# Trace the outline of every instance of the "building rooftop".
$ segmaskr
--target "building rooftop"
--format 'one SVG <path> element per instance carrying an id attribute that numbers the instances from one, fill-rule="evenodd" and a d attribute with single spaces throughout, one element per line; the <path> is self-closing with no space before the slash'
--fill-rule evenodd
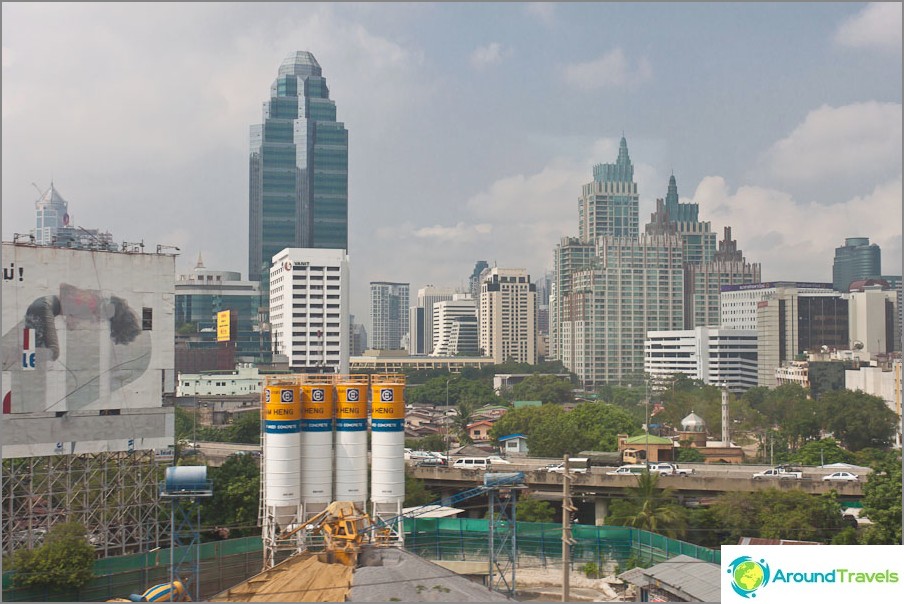
<path id="1" fill-rule="evenodd" d="M 680 555 L 646 569 L 635 568 L 618 575 L 622 580 L 642 588 L 651 587 L 669 592 L 687 601 L 718 602 L 721 598 L 721 573 L 718 565 L 702 561 L 686 555 Z"/>

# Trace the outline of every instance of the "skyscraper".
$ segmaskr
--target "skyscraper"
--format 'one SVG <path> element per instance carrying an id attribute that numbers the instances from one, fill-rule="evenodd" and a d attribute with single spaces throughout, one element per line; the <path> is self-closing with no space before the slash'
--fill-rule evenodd
<path id="1" fill-rule="evenodd" d="M 371 348 L 379 350 L 400 350 L 404 348 L 403 344 L 409 325 L 409 307 L 410 289 L 408 283 L 377 282 L 370 282 L 371 296 L 371 328 L 370 332 Z"/>
<path id="2" fill-rule="evenodd" d="M 494 267 L 484 274 L 481 284 L 479 311 L 479 344 L 483 356 L 492 357 L 497 365 L 511 360 L 518 363 L 537 364 L 537 345 L 536 285 L 532 283 L 526 269 L 506 269 Z"/>
<path id="3" fill-rule="evenodd" d="M 430 285 L 418 290 L 415 304 L 410 307 L 408 335 L 408 351 L 410 355 L 430 355 L 434 347 L 434 317 L 435 310 L 434 306 L 437 302 L 452 300 L 456 290 L 450 288 L 440 288 Z"/>
<path id="4" fill-rule="evenodd" d="M 36 245 L 52 245 L 58 230 L 70 223 L 70 217 L 68 213 L 68 202 L 61 197 L 51 181 L 50 187 L 35 204 L 36 210 L 36 228 L 34 233 Z"/>
<path id="5" fill-rule="evenodd" d="M 847 292 L 852 281 L 862 279 L 879 278 L 881 274 L 881 252 L 878 244 L 870 244 L 868 237 L 845 238 L 845 245 L 835 249 L 835 254 L 833 266 L 833 287 L 836 291 Z"/>
<path id="6" fill-rule="evenodd" d="M 636 237 L 638 233 L 639 217 L 637 184 L 633 181 L 634 171 L 629 155 L 626 139 L 622 136 L 616 162 L 612 164 L 599 164 L 593 167 L 593 181 L 583 186 L 582 195 L 579 201 L 579 229 L 580 239 L 585 242 L 593 242 L 597 237 L 605 235 L 620 237 Z"/>
<path id="7" fill-rule="evenodd" d="M 272 258 L 284 248 L 321 248 L 347 250 L 348 198 L 348 134 L 343 123 L 338 122 L 335 103 L 329 97 L 329 91 L 319 63 L 309 51 L 291 52 L 279 67 L 278 76 L 271 86 L 270 99 L 263 105 L 263 123 L 251 126 L 250 135 L 249 229 L 249 280 L 266 280 Z"/>

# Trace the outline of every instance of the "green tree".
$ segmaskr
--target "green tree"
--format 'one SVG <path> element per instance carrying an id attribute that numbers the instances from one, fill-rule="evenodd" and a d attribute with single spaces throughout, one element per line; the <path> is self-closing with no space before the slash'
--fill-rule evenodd
<path id="1" fill-rule="evenodd" d="M 221 466 L 210 469 L 210 476 L 213 486 L 213 495 L 203 503 L 201 508 L 202 524 L 207 527 L 229 527 L 231 537 L 256 535 L 260 530 L 256 527 L 259 505 L 260 481 L 260 470 L 254 457 L 250 455 L 230 455 Z"/>
<path id="2" fill-rule="evenodd" d="M 678 449 L 678 456 L 677 460 L 679 463 L 700 462 L 706 461 L 705 459 L 698 449 L 690 447 L 682 447 Z"/>
<path id="3" fill-rule="evenodd" d="M 868 477 L 863 489 L 863 514 L 872 522 L 865 530 L 862 541 L 865 544 L 900 544 L 902 540 L 902 527 L 901 523 L 902 513 L 902 477 L 900 453 L 888 456 L 885 460 L 876 463 Z"/>
<path id="4" fill-rule="evenodd" d="M 678 504 L 670 489 L 658 487 L 659 475 L 645 471 L 637 476 L 637 485 L 628 489 L 627 497 L 613 501 L 610 507 L 610 514 L 607 518 L 607 523 L 637 528 L 675 538 L 683 537 L 687 527 L 687 510 Z"/>
<path id="5" fill-rule="evenodd" d="M 238 413 L 226 432 L 227 442 L 246 444 L 259 444 L 261 435 L 261 426 L 260 413 L 256 412 L 248 412 Z"/>
<path id="6" fill-rule="evenodd" d="M 519 498 L 516 505 L 516 520 L 526 522 L 552 522 L 555 512 L 554 508 L 549 502 L 526 495 Z"/>
<path id="7" fill-rule="evenodd" d="M 436 494 L 426 488 L 424 481 L 413 476 L 406 465 L 405 472 L 405 492 L 404 507 L 411 507 L 425 505 L 438 500 Z"/>
<path id="8" fill-rule="evenodd" d="M 416 450 L 441 452 L 446 450 L 446 440 L 442 434 L 428 434 L 430 435 L 415 439 L 406 439 L 405 446 Z"/>
<path id="9" fill-rule="evenodd" d="M 897 420 L 895 413 L 890 409 L 881 398 L 866 394 L 861 391 L 838 390 L 825 393 L 820 400 L 823 423 L 826 430 L 832 432 L 845 448 L 855 452 L 868 447 L 879 448 L 889 448 L 894 436 Z"/>
<path id="10" fill-rule="evenodd" d="M 791 457 L 791 461 L 804 465 L 821 465 L 837 463 L 853 463 L 855 457 L 851 453 L 841 448 L 834 438 L 828 438 L 817 441 L 812 441 L 805 444 L 795 453 Z"/>
<path id="11" fill-rule="evenodd" d="M 561 403 L 572 402 L 574 399 L 571 382 L 552 375 L 534 374 L 512 387 L 512 400 L 539 400 L 545 403 Z"/>
<path id="12" fill-rule="evenodd" d="M 14 552 L 12 565 L 15 571 L 12 582 L 19 587 L 39 587 L 55 589 L 77 589 L 91 580 L 94 576 L 93 568 L 95 557 L 94 549 L 88 541 L 84 526 L 74 522 L 56 524 L 47 534 L 44 543 L 39 547 L 29 550 L 18 550 Z"/>
<path id="13" fill-rule="evenodd" d="M 174 409 L 174 424 L 176 441 L 184 439 L 191 439 L 193 434 L 193 430 L 195 426 L 196 418 L 194 412 L 177 406 Z"/>

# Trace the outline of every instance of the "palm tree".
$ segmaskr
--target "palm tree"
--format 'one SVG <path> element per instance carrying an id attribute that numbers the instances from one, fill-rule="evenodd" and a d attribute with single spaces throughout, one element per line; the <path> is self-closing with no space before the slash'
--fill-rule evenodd
<path id="1" fill-rule="evenodd" d="M 471 419 L 474 409 L 474 404 L 467 400 L 461 400 L 456 408 L 456 413 L 452 418 L 452 426 L 454 430 L 458 435 L 460 444 L 470 444 L 471 440 L 469 436 L 467 427 L 471 423 Z"/>
<path id="2" fill-rule="evenodd" d="M 608 521 L 613 524 L 628 526 L 676 538 L 682 537 L 686 532 L 687 518 L 686 511 L 677 503 L 671 490 L 667 488 L 663 489 L 658 487 L 659 475 L 645 471 L 637 475 L 638 485 L 628 490 L 628 495 L 623 499 L 613 501 Z"/>

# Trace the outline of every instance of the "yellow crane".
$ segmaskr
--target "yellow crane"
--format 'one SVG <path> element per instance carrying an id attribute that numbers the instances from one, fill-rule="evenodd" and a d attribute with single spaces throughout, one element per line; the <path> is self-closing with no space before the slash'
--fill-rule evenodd
<path id="1" fill-rule="evenodd" d="M 371 525 L 370 517 L 356 508 L 353 502 L 345 501 L 334 501 L 324 510 L 311 518 L 301 525 L 280 535 L 280 539 L 287 539 L 301 530 L 309 531 L 311 535 L 323 535 L 327 557 L 327 562 L 337 562 L 347 566 L 355 566 L 357 562 L 357 557 L 366 533 Z"/>

